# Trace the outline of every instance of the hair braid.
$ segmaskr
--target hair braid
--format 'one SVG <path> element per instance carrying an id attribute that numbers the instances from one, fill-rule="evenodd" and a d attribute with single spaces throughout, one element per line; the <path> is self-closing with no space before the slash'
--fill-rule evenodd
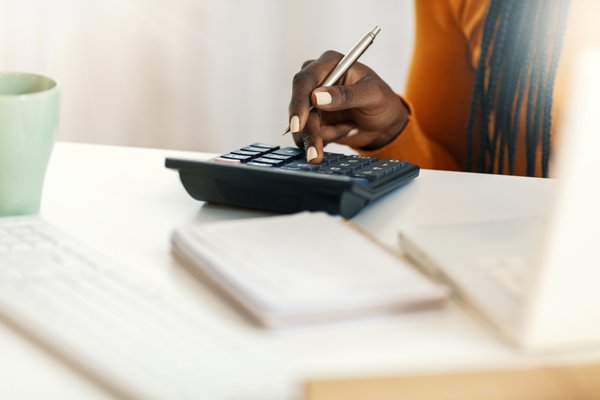
<path id="1" fill-rule="evenodd" d="M 484 98 L 484 126 L 488 127 L 492 116 L 496 108 L 501 105 L 499 98 L 503 92 L 498 90 L 499 83 L 502 79 L 505 72 L 506 57 L 502 57 L 506 46 L 506 39 L 509 23 L 505 24 L 499 24 L 497 31 L 490 62 L 491 65 L 497 65 L 500 67 L 490 69 L 488 90 Z M 496 144 L 498 139 L 496 133 L 500 130 L 495 128 L 492 140 L 487 140 L 487 156 L 480 161 L 484 171 L 489 173 L 493 172 L 496 156 Z M 506 0 L 505 7 L 503 15 L 509 15 L 515 0 Z M 494 124 L 497 128 L 500 124 Z"/>
<path id="2" fill-rule="evenodd" d="M 552 120 L 553 89 L 556 75 L 558 67 L 558 63 L 562 49 L 562 40 L 555 40 L 553 46 L 550 58 L 550 63 L 548 87 L 545 94 L 546 98 L 544 111 L 542 149 L 542 176 L 548 177 L 548 167 L 550 155 L 551 128 Z M 561 37 L 563 36 L 566 28 L 566 18 L 560 16 L 566 16 L 568 12 L 568 4 L 562 1 L 558 6 L 558 20 L 556 23 L 555 32 Z"/>
<path id="3" fill-rule="evenodd" d="M 491 0 L 483 30 L 480 58 L 473 84 L 469 118 L 467 124 L 467 170 L 473 170 L 474 144 L 478 143 L 476 170 L 482 172 L 504 172 L 505 159 L 508 158 L 508 172 L 514 173 L 515 156 L 522 109 L 526 112 L 525 120 L 526 170 L 528 175 L 535 175 L 538 144 L 541 136 L 542 157 L 541 168 L 543 176 L 547 176 L 550 153 L 550 141 L 554 82 L 561 50 L 570 0 Z"/>
<path id="4" fill-rule="evenodd" d="M 509 173 L 513 175 L 514 171 L 515 155 L 522 109 L 521 105 L 524 97 L 526 88 L 528 83 L 526 78 L 533 63 L 533 53 L 529 51 L 529 47 L 525 41 L 517 39 L 519 51 L 518 59 L 525 60 L 523 63 L 514 63 L 519 65 L 518 88 L 516 93 L 516 97 L 514 106 L 514 115 L 511 122 L 510 120 L 511 130 L 508 142 Z M 523 18 L 533 21 L 531 25 L 531 30 L 536 30 L 539 23 L 539 2 L 532 4 L 528 1 L 524 1 Z"/>
<path id="5" fill-rule="evenodd" d="M 505 147 L 506 149 L 510 136 L 510 114 L 512 111 L 512 106 L 510 94 L 515 92 L 518 84 L 518 64 L 510 61 L 518 58 L 519 42 L 517 35 L 507 35 L 505 46 L 507 55 L 509 53 L 508 62 L 503 71 L 503 77 L 507 90 L 501 91 L 498 101 L 497 114 L 496 118 L 500 121 L 494 127 L 494 152 L 493 156 L 496 160 L 496 149 L 497 147 L 498 173 L 504 173 Z M 511 18 L 506 25 L 508 33 L 514 31 L 525 17 L 525 13 L 520 13 L 517 18 Z"/>
<path id="6" fill-rule="evenodd" d="M 485 71 L 487 67 L 486 60 L 488 57 L 489 48 L 493 38 L 494 24 L 490 23 L 485 23 L 483 30 L 481 50 L 476 76 L 473 85 L 470 108 L 471 110 L 467 125 L 467 170 L 471 170 L 473 161 L 473 144 L 475 124 L 480 108 L 480 103 L 481 93 L 484 87 Z M 492 2 L 488 11 L 489 14 L 496 14 L 502 2 Z"/>

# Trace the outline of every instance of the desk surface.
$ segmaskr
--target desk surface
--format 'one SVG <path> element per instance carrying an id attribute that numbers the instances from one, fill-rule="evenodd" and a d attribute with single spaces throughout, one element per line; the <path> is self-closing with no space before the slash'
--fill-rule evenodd
<path id="1" fill-rule="evenodd" d="M 48 170 L 41 213 L 42 217 L 94 247 L 108 254 L 122 266 L 161 280 L 181 292 L 197 311 L 214 317 L 223 326 L 241 333 L 249 346 L 260 344 L 288 358 L 296 382 L 312 377 L 361 376 L 393 373 L 536 365 L 547 361 L 600 360 L 600 351 L 544 356 L 522 354 L 501 342 L 486 325 L 451 303 L 446 308 L 279 331 L 267 331 L 254 326 L 211 290 L 195 279 L 173 259 L 170 251 L 169 236 L 172 229 L 184 224 L 258 216 L 264 213 L 198 203 L 185 193 L 175 172 L 164 168 L 164 157 L 207 158 L 207 154 L 136 148 L 57 143 Z M 390 246 L 397 247 L 397 234 L 403 227 L 428 222 L 461 221 L 537 215 L 549 206 L 554 182 L 541 179 L 430 171 L 425 170 L 414 182 L 386 197 L 353 218 L 355 222 Z M 0 325 L 0 398 L 107 399 L 109 395 L 22 338 L 7 326 Z"/>

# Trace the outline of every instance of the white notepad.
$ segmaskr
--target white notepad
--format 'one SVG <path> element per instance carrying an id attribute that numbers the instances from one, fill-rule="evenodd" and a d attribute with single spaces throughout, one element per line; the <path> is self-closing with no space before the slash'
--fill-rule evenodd
<path id="1" fill-rule="evenodd" d="M 438 304 L 447 296 L 446 288 L 429 280 L 404 261 L 393 254 L 340 218 L 321 213 L 299 213 L 301 214 L 219 222 L 183 228 L 173 231 L 172 242 L 175 251 L 186 258 L 190 264 L 222 289 L 262 324 L 268 326 L 292 325 L 376 313 L 405 310 L 428 304 Z"/>

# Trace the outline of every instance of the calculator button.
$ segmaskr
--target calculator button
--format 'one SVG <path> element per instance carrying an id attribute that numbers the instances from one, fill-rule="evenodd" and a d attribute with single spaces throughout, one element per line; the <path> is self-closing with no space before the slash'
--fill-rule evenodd
<path id="1" fill-rule="evenodd" d="M 257 147 L 251 146 L 247 146 L 243 148 L 240 150 L 247 151 L 256 152 L 262 154 L 263 154 L 269 151 L 268 149 Z"/>
<path id="2" fill-rule="evenodd" d="M 377 161 L 369 165 L 371 166 L 376 166 L 388 169 L 397 170 L 399 170 L 403 166 L 402 162 L 394 162 L 394 160 L 384 159 L 380 160 Z"/>
<path id="3" fill-rule="evenodd" d="M 240 149 L 238 150 L 233 151 L 230 153 L 241 155 L 246 155 L 254 157 L 258 156 L 262 154 L 262 152 L 256 151 L 252 151 Z"/>
<path id="4" fill-rule="evenodd" d="M 286 165 L 287 167 L 296 168 L 306 171 L 316 171 L 320 168 L 319 165 L 311 164 L 304 161 L 294 161 Z"/>
<path id="5" fill-rule="evenodd" d="M 254 157 L 247 155 L 243 155 L 231 153 L 229 153 L 221 156 L 221 158 L 229 159 L 233 159 L 240 160 L 240 162 L 243 162 L 251 160 Z"/>
<path id="6" fill-rule="evenodd" d="M 323 161 L 324 160 L 328 162 L 332 162 L 337 161 L 341 159 L 347 157 L 343 154 L 335 153 L 329 153 L 325 152 L 323 157 Z"/>
<path id="7" fill-rule="evenodd" d="M 382 159 L 381 161 L 389 163 L 403 167 L 407 165 L 409 163 L 405 160 L 398 160 L 390 159 L 384 158 L 386 159 Z"/>
<path id="8" fill-rule="evenodd" d="M 370 183 L 369 179 L 366 178 L 352 177 L 352 180 L 360 184 L 367 185 Z"/>
<path id="9" fill-rule="evenodd" d="M 392 171 L 388 169 L 380 166 L 372 166 L 372 165 L 367 168 L 377 173 L 378 173 L 386 175 L 390 173 Z"/>
<path id="10" fill-rule="evenodd" d="M 377 161 L 378 160 L 374 157 L 369 157 L 357 155 L 350 155 L 349 157 L 348 155 L 348 160 L 352 160 L 352 159 L 356 160 L 360 160 L 365 162 L 370 163 Z"/>
<path id="11" fill-rule="evenodd" d="M 292 156 L 293 157 L 301 155 L 305 152 L 304 151 L 298 148 L 290 147 L 285 147 L 273 152 L 273 154 L 282 155 Z"/>
<path id="12" fill-rule="evenodd" d="M 366 178 L 370 180 L 376 180 L 381 178 L 387 175 L 388 173 L 387 171 L 379 167 L 373 167 L 369 166 L 353 173 L 352 176 L 362 178 Z"/>
<path id="13" fill-rule="evenodd" d="M 271 167 L 274 165 L 270 164 L 262 163 L 254 161 L 251 161 L 247 163 L 245 164 L 247 165 L 262 167 Z"/>
<path id="14" fill-rule="evenodd" d="M 355 163 L 349 163 L 345 161 L 347 160 L 343 160 L 339 161 L 328 165 L 346 169 L 352 171 L 357 169 L 360 168 L 360 165 L 356 165 Z"/>
<path id="15" fill-rule="evenodd" d="M 275 166 L 282 164 L 285 161 L 281 160 L 262 157 L 261 157 L 260 158 L 256 158 L 254 161 L 256 162 L 268 164 Z"/>
<path id="16" fill-rule="evenodd" d="M 218 163 L 229 164 L 241 164 L 241 161 L 236 159 L 229 159 L 220 157 L 216 157 L 211 160 Z"/>
<path id="17" fill-rule="evenodd" d="M 367 179 L 370 181 L 372 181 L 378 179 L 379 177 L 374 174 L 373 171 L 366 171 L 362 172 L 354 173 L 352 176 L 356 178 L 362 178 Z"/>
<path id="18" fill-rule="evenodd" d="M 338 176 L 340 175 L 334 172 L 328 171 L 316 171 L 320 174 L 325 175 L 334 175 Z"/>
<path id="19" fill-rule="evenodd" d="M 265 158 L 274 159 L 278 160 L 282 160 L 284 161 L 288 160 L 293 157 L 289 155 L 284 155 L 273 153 L 268 153 L 262 156 Z"/>
<path id="20" fill-rule="evenodd" d="M 364 160 L 356 158 L 351 158 L 343 160 L 346 161 L 344 162 L 354 166 L 354 168 L 359 168 L 369 164 L 371 162 L 368 160 Z"/>
<path id="21" fill-rule="evenodd" d="M 318 172 L 321 173 L 330 173 L 340 175 L 349 175 L 351 171 L 350 170 L 339 167 L 331 166 L 325 166 L 320 168 L 319 168 Z"/>
<path id="22" fill-rule="evenodd" d="M 262 143 L 253 143 L 253 144 L 249 146 L 254 147 L 256 147 L 269 150 L 270 151 L 276 150 L 280 148 L 280 146 Z"/>

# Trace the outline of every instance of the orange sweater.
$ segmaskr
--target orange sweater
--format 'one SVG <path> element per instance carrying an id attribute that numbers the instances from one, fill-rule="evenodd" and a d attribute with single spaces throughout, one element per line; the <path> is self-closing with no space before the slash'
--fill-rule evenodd
<path id="1" fill-rule="evenodd" d="M 466 123 L 469 115 L 471 91 L 479 56 L 482 31 L 489 0 L 425 0 L 415 1 L 416 17 L 416 41 L 404 99 L 411 109 L 411 116 L 407 125 L 394 141 L 375 151 L 361 151 L 362 154 L 410 160 L 424 168 L 452 170 L 464 170 L 466 166 Z M 581 50 L 592 45 L 600 45 L 600 30 L 597 20 L 600 10 L 600 0 L 572 0 L 567 21 L 567 26 L 555 86 L 552 127 L 552 147 L 556 148 L 556 127 L 560 127 L 561 111 L 564 105 L 566 84 L 570 67 Z M 518 138 L 515 161 L 515 174 L 526 175 L 525 137 L 522 131 Z M 536 164 L 536 175 L 541 175 L 540 165 L 541 149 L 538 149 L 538 160 Z"/>

